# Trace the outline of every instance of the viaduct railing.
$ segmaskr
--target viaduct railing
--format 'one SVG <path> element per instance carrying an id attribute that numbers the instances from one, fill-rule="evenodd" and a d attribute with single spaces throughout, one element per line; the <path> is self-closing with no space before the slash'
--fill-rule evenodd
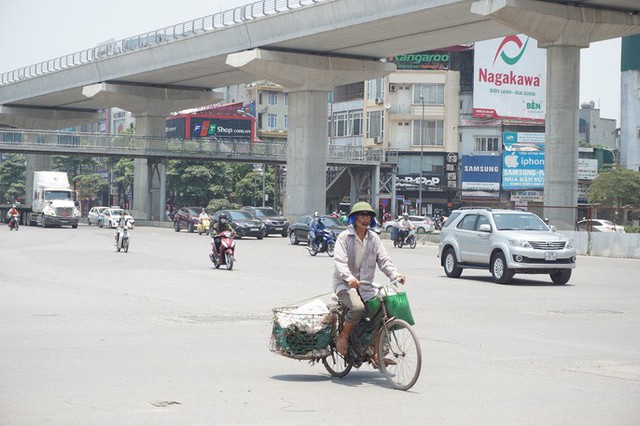
<path id="1" fill-rule="evenodd" d="M 254 141 L 243 139 L 175 139 L 119 134 L 8 129 L 1 129 L 0 134 L 0 152 L 32 154 L 129 157 L 142 158 L 183 159 L 285 164 L 287 160 L 286 153 L 286 142 Z M 327 146 L 327 165 L 353 165 L 372 166 L 383 163 L 397 163 L 398 152 L 394 150 L 385 150 L 378 148 L 367 148 L 359 146 Z"/>
<path id="2" fill-rule="evenodd" d="M 324 0 L 262 0 L 231 9 L 184 22 L 117 41 L 109 41 L 92 48 L 87 49 L 0 74 L 0 85 L 9 84 L 91 62 L 137 50 L 194 36 L 204 32 L 214 31 L 268 16 L 312 5 Z"/>

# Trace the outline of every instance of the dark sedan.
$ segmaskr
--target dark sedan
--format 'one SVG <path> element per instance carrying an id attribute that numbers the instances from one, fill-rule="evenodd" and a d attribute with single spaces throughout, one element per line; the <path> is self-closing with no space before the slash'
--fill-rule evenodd
<path id="1" fill-rule="evenodd" d="M 266 234 L 266 227 L 260 220 L 254 219 L 251 216 L 248 212 L 240 210 L 219 210 L 214 214 L 212 219 L 215 224 L 219 220 L 220 215 L 224 213 L 230 221 L 231 225 L 239 238 L 246 236 L 250 236 L 255 237 L 260 240 L 264 238 Z"/>
<path id="2" fill-rule="evenodd" d="M 173 219 L 174 221 L 174 229 L 177 233 L 182 229 L 187 229 L 191 234 L 196 229 L 198 222 L 199 216 L 203 209 L 203 207 L 181 207 L 175 214 Z"/>
<path id="3" fill-rule="evenodd" d="M 302 216 L 289 226 L 289 238 L 291 244 L 296 245 L 300 243 L 307 243 L 307 237 L 310 224 L 313 219 L 313 215 L 305 215 Z M 347 228 L 347 226 L 343 224 L 337 219 L 331 216 L 322 216 L 323 223 L 325 224 L 326 228 L 332 231 L 336 237 L 341 232 Z"/>

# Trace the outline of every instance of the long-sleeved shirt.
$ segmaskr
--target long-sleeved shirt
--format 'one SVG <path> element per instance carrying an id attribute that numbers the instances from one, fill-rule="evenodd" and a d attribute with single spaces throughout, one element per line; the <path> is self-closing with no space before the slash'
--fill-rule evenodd
<path id="1" fill-rule="evenodd" d="M 349 289 L 347 282 L 354 278 L 361 280 L 360 293 L 364 301 L 369 299 L 375 295 L 375 288 L 369 284 L 374 280 L 376 265 L 391 280 L 395 279 L 399 274 L 379 236 L 368 228 L 365 236 L 364 251 L 360 267 L 356 269 L 357 236 L 354 227 L 350 226 L 347 230 L 340 233 L 335 244 L 334 261 L 333 287 L 336 294 L 340 291 Z"/>

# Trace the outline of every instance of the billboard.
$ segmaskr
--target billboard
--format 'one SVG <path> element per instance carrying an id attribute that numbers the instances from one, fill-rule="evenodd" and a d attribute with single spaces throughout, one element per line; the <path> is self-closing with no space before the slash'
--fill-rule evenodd
<path id="1" fill-rule="evenodd" d="M 463 155 L 461 167 L 461 185 L 462 189 L 471 190 L 500 191 L 501 173 L 501 167 L 502 159 L 500 156 L 480 155 Z"/>
<path id="2" fill-rule="evenodd" d="M 504 190 L 521 189 L 531 189 L 544 188 L 544 152 L 526 151 L 513 151 L 509 152 L 505 151 L 502 158 L 502 187 Z"/>
<path id="3" fill-rule="evenodd" d="M 184 115 L 166 118 L 166 137 L 171 138 L 189 139 L 210 138 L 225 139 L 236 138 L 245 140 L 254 140 L 253 134 L 253 117 L 238 116 L 194 115 Z"/>
<path id="4" fill-rule="evenodd" d="M 508 118 L 513 118 L 537 120 L 544 120 L 546 108 L 546 50 L 537 47 L 537 41 L 525 35 L 520 34 L 475 43 L 474 56 L 473 115 L 477 117 Z"/>

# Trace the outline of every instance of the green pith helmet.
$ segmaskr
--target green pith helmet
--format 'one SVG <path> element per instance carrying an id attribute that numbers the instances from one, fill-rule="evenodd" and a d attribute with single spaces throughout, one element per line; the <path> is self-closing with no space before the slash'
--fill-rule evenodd
<path id="1" fill-rule="evenodd" d="M 351 216 L 359 212 L 369 212 L 373 214 L 375 217 L 376 213 L 372 208 L 369 203 L 362 201 L 361 201 L 354 204 L 349 215 L 350 216 Z"/>

